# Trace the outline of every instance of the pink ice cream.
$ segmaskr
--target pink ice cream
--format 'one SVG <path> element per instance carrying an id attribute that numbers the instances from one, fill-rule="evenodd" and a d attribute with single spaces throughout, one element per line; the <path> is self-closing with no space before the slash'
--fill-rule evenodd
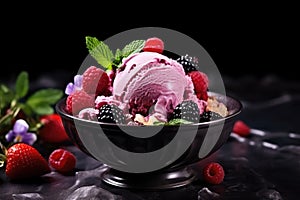
<path id="1" fill-rule="evenodd" d="M 161 54 L 153 52 L 142 52 L 138 53 L 135 53 L 124 59 L 121 67 L 114 80 L 113 89 L 113 96 L 111 100 L 115 102 L 119 102 L 119 105 L 126 113 L 134 115 L 137 113 L 141 114 L 146 117 L 153 116 L 160 121 L 167 122 L 168 117 L 176 106 L 177 105 L 184 100 L 192 100 L 197 103 L 201 114 L 206 106 L 206 102 L 198 99 L 194 93 L 194 87 L 191 78 L 186 75 L 181 64 Z"/>

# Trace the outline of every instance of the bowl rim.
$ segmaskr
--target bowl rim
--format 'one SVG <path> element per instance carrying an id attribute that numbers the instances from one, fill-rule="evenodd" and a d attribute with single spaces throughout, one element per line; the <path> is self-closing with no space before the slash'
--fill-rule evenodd
<path id="1" fill-rule="evenodd" d="M 187 124 L 166 125 L 139 125 L 139 127 L 151 127 L 164 126 L 168 127 L 187 126 L 187 127 L 194 126 L 203 126 L 217 124 L 225 121 L 235 117 L 240 114 L 241 110 L 242 112 L 243 107 L 242 102 L 230 95 L 226 95 L 214 92 L 209 92 L 209 96 L 216 96 L 228 98 L 232 100 L 238 105 L 236 109 L 234 111 L 223 118 L 211 121 Z M 137 127 L 133 125 L 124 124 L 121 124 L 109 123 L 94 121 L 86 119 L 79 118 L 73 115 L 69 114 L 62 109 L 62 106 L 65 105 L 65 104 L 67 97 L 62 97 L 55 105 L 55 109 L 57 113 L 63 117 L 74 120 L 79 121 L 83 123 L 90 123 L 99 125 L 112 126 L 132 127 Z"/>

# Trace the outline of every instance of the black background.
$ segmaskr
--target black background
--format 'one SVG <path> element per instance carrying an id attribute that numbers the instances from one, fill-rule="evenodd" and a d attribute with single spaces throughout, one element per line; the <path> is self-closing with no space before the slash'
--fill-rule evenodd
<path id="1" fill-rule="evenodd" d="M 296 6 L 279 4 L 274 6 L 268 5 L 264 6 L 260 5 L 234 7 L 230 10 L 223 8 L 221 12 L 214 7 L 195 7 L 191 6 L 183 12 L 177 11 L 164 13 L 164 9 L 157 6 L 147 8 L 143 6 L 139 9 L 125 10 L 118 10 L 108 9 L 106 14 L 101 6 L 83 5 L 78 11 L 69 7 L 63 8 L 58 7 L 50 8 L 43 7 L 30 10 L 25 9 L 20 12 L 11 7 L 9 12 L 1 17 L 2 24 L 0 41 L 1 47 L 1 69 L 0 82 L 11 81 L 22 70 L 28 71 L 31 79 L 35 79 L 39 76 L 56 72 L 66 73 L 66 80 L 72 77 L 88 54 L 85 44 L 85 36 L 90 35 L 102 40 L 120 32 L 139 27 L 163 27 L 179 31 L 198 41 L 210 55 L 223 75 L 238 78 L 242 76 L 260 76 L 273 75 L 288 79 L 298 79 L 297 70 L 298 62 L 298 51 L 297 30 L 298 22 L 295 10 Z"/>
<path id="2" fill-rule="evenodd" d="M 277 97 L 279 93 L 299 94 L 299 85 L 283 84 L 281 80 L 276 82 L 275 86 L 266 84 L 264 88 L 264 82 L 253 83 L 250 81 L 251 85 L 243 77 L 264 78 L 265 76 L 280 77 L 281 79 L 299 80 L 299 26 L 298 6 L 282 2 L 264 5 L 252 3 L 221 6 L 217 9 L 217 5 L 205 6 L 196 1 L 196 5 L 185 2 L 174 3 L 175 8 L 164 8 L 159 4 L 144 2 L 146 5 L 137 5 L 131 9 L 126 9 L 116 2 L 111 7 L 107 5 L 94 5 L 83 2 L 80 8 L 75 10 L 73 5 L 63 7 L 60 5 L 51 6 L 44 2 L 44 5 L 37 5 L 37 3 L 28 7 L 28 1 L 21 5 L 18 2 L 6 2 L 6 5 L 0 8 L 0 82 L 14 82 L 15 77 L 22 69 L 29 72 L 31 81 L 45 85 L 65 87 L 65 84 L 70 81 L 87 55 L 84 38 L 87 34 L 103 40 L 122 31 L 138 27 L 162 27 L 177 30 L 197 40 L 211 56 L 222 74 L 238 80 L 233 82 L 232 88 L 237 90 L 241 100 L 255 100 L 253 104 L 245 104 L 250 106 L 242 112 L 241 118 L 244 119 L 251 127 L 274 131 L 286 131 L 299 132 L 299 124 L 296 117 L 291 117 L 291 114 L 299 110 L 298 95 L 296 101 L 290 101 L 292 103 L 267 106 L 263 103 L 257 104 L 257 100 L 272 99 L 273 96 Z M 223 156 L 229 173 L 226 194 L 234 198 L 239 198 L 239 193 L 252 197 L 247 191 L 261 189 L 261 187 L 276 188 L 285 197 L 298 195 L 292 191 L 299 181 L 298 175 L 293 167 L 298 165 L 290 161 L 297 161 L 292 156 L 297 155 L 287 149 L 286 151 L 269 151 L 251 145 L 248 147 L 245 142 L 236 146 L 236 143 L 228 143 L 229 155 Z M 16 187 L 4 184 L 5 196 L 11 196 L 14 190 L 19 194 L 21 186 Z M 39 191 L 47 193 L 58 187 L 39 187 Z M 63 179 L 63 186 L 67 186 L 66 181 L 76 182 L 72 179 Z M 160 198 L 158 193 L 148 198 Z M 182 196 L 188 197 L 184 187 Z M 196 198 L 196 193 L 188 193 Z M 244 159 L 237 160 L 238 156 Z M 12 3 L 8 8 L 7 3 Z M 59 84 L 51 83 L 52 80 Z M 178 193 L 172 193 L 172 197 Z M 26 188 L 33 189 L 27 185 Z M 232 159 L 232 150 L 234 158 Z M 30 191 L 36 191 L 36 188 Z"/>

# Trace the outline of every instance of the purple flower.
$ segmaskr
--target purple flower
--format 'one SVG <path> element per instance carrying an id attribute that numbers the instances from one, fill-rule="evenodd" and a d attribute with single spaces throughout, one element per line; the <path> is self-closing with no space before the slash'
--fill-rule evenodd
<path id="1" fill-rule="evenodd" d="M 82 75 L 75 75 L 74 78 L 74 83 L 70 82 L 66 87 L 65 92 L 65 94 L 69 95 L 73 93 L 74 91 L 79 90 L 82 88 Z"/>
<path id="2" fill-rule="evenodd" d="M 13 141 L 15 143 L 22 142 L 31 145 L 37 140 L 37 138 L 36 134 L 28 132 L 29 126 L 26 121 L 22 119 L 18 119 L 15 123 L 13 127 L 13 130 L 10 130 L 5 136 L 5 137 L 8 142 L 12 142 Z"/>

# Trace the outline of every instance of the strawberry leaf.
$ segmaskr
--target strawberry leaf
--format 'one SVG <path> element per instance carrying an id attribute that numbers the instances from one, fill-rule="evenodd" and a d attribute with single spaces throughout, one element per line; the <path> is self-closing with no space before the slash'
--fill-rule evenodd
<path id="1" fill-rule="evenodd" d="M 15 88 L 16 92 L 16 98 L 19 99 L 27 95 L 27 93 L 29 89 L 29 84 L 28 73 L 24 71 L 22 71 L 18 76 L 16 82 Z"/>
<path id="2" fill-rule="evenodd" d="M 36 106 L 32 107 L 33 112 L 37 114 L 38 115 L 48 115 L 54 113 L 54 111 L 53 107 L 48 104 L 44 102 L 40 102 L 40 103 L 34 105 Z"/>
<path id="3" fill-rule="evenodd" d="M 63 95 L 63 92 L 60 90 L 54 89 L 48 88 L 50 89 L 42 89 L 37 91 L 30 96 L 28 98 L 26 102 L 28 104 L 32 106 L 36 106 L 35 105 L 40 103 L 43 102 L 51 105 L 56 103 Z"/>
<path id="4" fill-rule="evenodd" d="M 5 109 L 10 103 L 14 98 L 14 92 L 7 87 L 6 85 L 2 84 L 0 86 L 0 116 L 3 116 L 1 115 L 6 113 L 5 112 L 4 110 L 2 114 L 2 109 Z"/>
<path id="5" fill-rule="evenodd" d="M 39 115 L 44 114 L 50 114 L 54 112 L 53 108 L 51 106 L 57 102 L 58 100 L 62 98 L 63 94 L 62 90 L 54 89 L 48 88 L 50 89 L 42 89 L 37 91 L 30 96 L 28 98 L 26 102 L 24 103 L 32 109 L 32 111 Z"/>
<path id="6" fill-rule="evenodd" d="M 0 168 L 4 166 L 6 161 L 6 156 L 2 154 L 0 154 Z"/>

